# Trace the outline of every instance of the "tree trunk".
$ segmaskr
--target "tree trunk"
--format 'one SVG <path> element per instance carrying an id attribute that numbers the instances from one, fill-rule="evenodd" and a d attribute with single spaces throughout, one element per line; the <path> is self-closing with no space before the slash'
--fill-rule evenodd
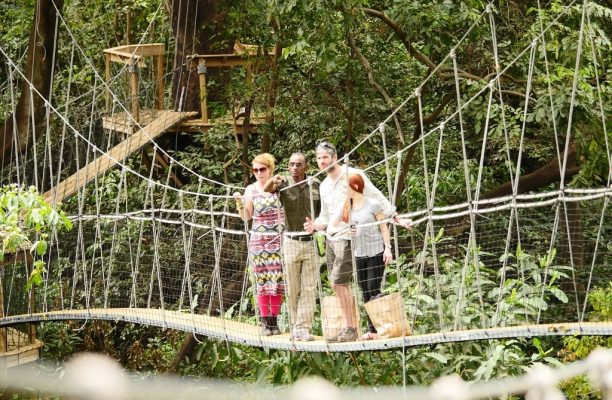
<path id="1" fill-rule="evenodd" d="M 8 117 L 5 122 L 0 122 L 0 141 L 2 145 L 2 166 L 9 164 L 13 161 L 13 141 L 17 139 L 18 151 L 23 152 L 31 146 L 36 137 L 37 129 L 43 127 L 46 113 L 45 101 L 49 96 L 51 88 L 54 55 L 57 49 L 55 36 L 57 15 L 56 8 L 61 11 L 63 6 L 63 0 L 55 0 L 55 8 L 53 2 L 40 0 L 37 3 L 33 19 L 25 66 L 23 70 L 27 80 L 22 81 L 20 87 L 21 93 L 13 114 Z M 35 124 L 32 128 L 32 119 Z"/>
<path id="2" fill-rule="evenodd" d="M 172 81 L 172 100 L 174 109 L 184 111 L 199 111 L 199 93 L 197 67 L 189 63 L 186 57 L 193 54 L 204 54 L 227 53 L 232 51 L 234 40 L 217 34 L 219 30 L 223 30 L 223 26 L 216 26 L 224 19 L 225 13 L 219 11 L 220 0 L 173 0 L 171 6 L 171 21 L 173 34 L 176 41 L 176 48 Z"/>
<path id="3" fill-rule="evenodd" d="M 234 40 L 219 34 L 225 28 L 219 23 L 225 18 L 225 13 L 218 7 L 222 4 L 220 0 L 173 0 L 169 7 L 173 34 L 175 39 L 175 51 L 172 81 L 172 102 L 174 110 L 189 111 L 200 111 L 199 86 L 199 80 L 196 66 L 188 63 L 187 56 L 194 54 L 232 53 Z M 181 362 L 192 353 L 198 342 L 192 333 L 186 335 L 184 340 L 175 358 L 169 367 L 169 372 L 176 372 Z"/>
<path id="4" fill-rule="evenodd" d="M 274 128 L 275 124 L 275 114 L 274 112 L 276 104 L 277 94 L 279 83 L 279 77 L 278 62 L 282 54 L 282 46 L 280 42 L 275 43 L 273 60 L 270 65 L 270 85 L 268 95 L 268 110 L 266 116 L 266 122 L 268 126 L 272 127 L 272 131 L 276 133 Z M 270 151 L 271 141 L 269 133 L 267 131 L 263 133 L 261 148 L 262 153 L 268 152 Z"/>

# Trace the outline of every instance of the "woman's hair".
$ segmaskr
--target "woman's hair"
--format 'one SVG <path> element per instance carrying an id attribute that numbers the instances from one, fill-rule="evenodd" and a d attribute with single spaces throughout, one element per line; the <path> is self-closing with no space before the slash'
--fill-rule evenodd
<path id="1" fill-rule="evenodd" d="M 268 153 L 263 153 L 258 155 L 251 161 L 254 163 L 256 162 L 259 163 L 266 165 L 270 171 L 271 175 L 275 170 L 275 157 Z"/>
<path id="2" fill-rule="evenodd" d="M 356 191 L 363 194 L 364 188 L 365 183 L 363 177 L 359 174 L 351 174 L 348 178 L 348 183 L 351 188 Z M 352 204 L 352 200 L 348 197 L 343 207 L 342 220 L 346 223 L 348 223 Z"/>
<path id="3" fill-rule="evenodd" d="M 363 194 L 364 187 L 365 183 L 363 177 L 359 174 L 351 174 L 348 179 L 349 185 L 352 189 L 358 192 Z"/>

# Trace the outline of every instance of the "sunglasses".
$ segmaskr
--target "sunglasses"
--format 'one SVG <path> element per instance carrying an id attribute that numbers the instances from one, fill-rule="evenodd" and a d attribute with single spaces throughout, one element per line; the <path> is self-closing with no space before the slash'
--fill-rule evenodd
<path id="1" fill-rule="evenodd" d="M 257 168 L 253 167 L 252 170 L 254 174 L 259 173 L 263 173 L 269 168 L 265 167 Z"/>
<path id="2" fill-rule="evenodd" d="M 316 146 L 317 151 L 319 149 L 325 149 L 327 152 L 332 154 L 332 155 L 336 154 L 336 149 L 334 145 L 329 142 L 325 141 L 321 142 Z"/>

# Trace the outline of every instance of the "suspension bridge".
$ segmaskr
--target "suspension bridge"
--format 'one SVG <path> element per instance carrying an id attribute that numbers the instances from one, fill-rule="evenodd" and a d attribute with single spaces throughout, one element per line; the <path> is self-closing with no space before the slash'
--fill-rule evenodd
<path id="1" fill-rule="evenodd" d="M 386 147 L 392 118 L 402 108 L 415 107 L 424 126 L 420 87 L 342 159 L 352 162 L 357 148 L 374 139 L 382 141 L 384 154 L 378 163 L 363 168 L 368 175 L 383 177 L 388 186 L 382 190 L 394 205 L 402 166 L 401 156 L 412 149 L 422 152 L 420 172 L 425 178 L 425 208 L 417 210 L 398 210 L 399 217 L 413 220 L 412 231 L 396 225 L 396 219 L 381 221 L 392 229 L 395 262 L 386 267 L 383 292 L 402 294 L 401 313 L 407 316 L 412 335 L 332 344 L 321 335 L 325 322 L 318 305 L 314 323 L 315 341 L 294 341 L 289 331 L 292 320 L 286 309 L 280 319 L 281 335 L 263 336 L 258 327 L 248 249 L 250 229 L 236 213 L 230 192 L 243 189 L 202 176 L 165 151 L 153 140 L 166 132 L 184 129 L 210 129 L 205 95 L 201 95 L 200 113 L 164 109 L 162 47 L 143 44 L 105 51 L 107 73 L 103 78 L 77 44 L 71 48 L 96 78 L 91 91 L 80 96 L 90 99 L 91 120 L 79 127 L 70 117 L 70 107 L 76 101 L 68 89 L 62 104 L 43 99 L 49 114 L 58 121 L 39 133 L 31 151 L 20 158 L 16 155 L 3 170 L 3 183 L 33 183 L 50 203 L 69 203 L 73 230 L 52 232 L 41 286 L 25 290 L 33 265 L 27 256 L 1 266 L 3 345 L 7 352 L 36 341 L 28 324 L 64 320 L 129 322 L 179 330 L 246 345 L 304 351 L 357 351 L 408 347 L 460 341 L 556 335 L 611 335 L 612 321 L 589 321 L 588 294 L 593 288 L 609 285 L 612 259 L 612 212 L 609 205 L 612 194 L 612 158 L 606 126 L 607 116 L 599 76 L 596 80 L 597 101 L 609 170 L 604 186 L 573 189 L 564 178 L 571 154 L 572 118 L 578 81 L 578 68 L 586 51 L 595 48 L 586 6 L 582 7 L 576 71 L 567 89 L 573 99 L 569 109 L 555 109 L 545 52 L 539 52 L 555 22 L 542 26 L 522 53 L 500 59 L 496 42 L 495 13 L 490 4 L 474 24 L 489 25 L 494 57 L 490 60 L 494 73 L 475 91 L 467 92 L 461 84 L 463 74 L 457 57 L 466 47 L 466 36 L 456 43 L 436 70 L 446 69 L 455 76 L 456 108 L 417 140 L 398 150 Z M 484 162 L 491 126 L 483 127 L 481 153 L 469 159 L 466 149 L 466 117 L 477 98 L 488 102 L 487 121 L 493 121 L 493 105 L 505 105 L 501 76 L 520 59 L 529 64 L 523 96 L 530 100 L 536 78 L 548 83 L 550 115 L 569 115 L 565 133 L 555 126 L 553 131 L 558 142 L 559 185 L 536 193 L 523 193 L 519 188 L 524 179 L 521 163 L 528 126 L 521 123 L 518 154 L 506 153 L 511 194 L 489 198 L 482 197 Z M 465 190 L 453 204 L 439 202 L 438 189 L 445 176 L 444 156 L 458 150 L 451 145 L 459 141 L 462 145 Z M 194 55 L 188 59 L 198 66 L 201 91 L 206 91 L 206 67 L 250 66 L 250 59 L 261 53 L 245 50 L 221 56 Z M 149 109 L 138 103 L 139 67 L 146 65 L 146 57 L 153 57 L 154 106 Z M 165 166 L 165 179 L 155 179 L 156 161 L 139 165 L 131 155 L 146 146 L 152 147 L 153 159 Z M 13 82 L 28 77 L 0 45 L 1 55 Z M 104 114 L 104 127 L 111 132 L 103 142 L 93 136 L 94 116 Z M 317 281 L 317 304 L 332 293 L 324 272 Z M 119 76 L 127 76 L 130 83 L 128 108 L 118 94 Z M 181 188 L 176 181 L 178 175 L 190 177 L 196 184 Z M 358 300 L 361 328 L 365 323 L 363 303 Z M 560 10 L 557 20 L 573 9 L 574 2 Z M 145 190 L 136 194 L 129 188 L 144 183 Z M 502 127 L 509 123 L 503 114 L 495 119 Z M 121 66 L 116 76 L 111 73 L 113 61 Z M 234 119 L 235 134 L 246 134 L 239 126 Z M 70 31 L 60 16 L 59 29 Z M 97 110 L 103 93 L 105 110 Z M 315 256 L 324 271 L 325 259 Z M 530 103 L 525 101 L 523 122 Z M 18 338 L 11 348 L 8 337 Z M 501 129 L 508 144 L 508 129 Z M 600 70 L 594 55 L 594 71 Z M 421 85 L 425 85 L 434 75 L 435 70 Z M 33 96 L 41 95 L 31 85 Z"/>

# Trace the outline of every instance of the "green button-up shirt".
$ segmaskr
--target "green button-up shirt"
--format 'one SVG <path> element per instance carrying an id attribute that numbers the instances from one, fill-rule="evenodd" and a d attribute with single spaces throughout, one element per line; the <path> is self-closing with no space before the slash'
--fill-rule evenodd
<path id="1" fill-rule="evenodd" d="M 284 175 L 284 180 L 278 185 L 277 189 L 280 194 L 280 199 L 285 210 L 286 226 L 286 231 L 293 232 L 303 232 L 305 227 L 303 227 L 306 217 L 313 219 L 320 213 L 320 198 L 319 189 L 320 181 L 315 178 L 311 178 L 312 183 L 310 186 L 306 181 L 300 185 L 296 185 L 294 179 L 289 175 Z M 311 192 L 314 212 L 314 217 L 311 211 Z M 290 186 L 292 187 L 285 189 Z"/>

